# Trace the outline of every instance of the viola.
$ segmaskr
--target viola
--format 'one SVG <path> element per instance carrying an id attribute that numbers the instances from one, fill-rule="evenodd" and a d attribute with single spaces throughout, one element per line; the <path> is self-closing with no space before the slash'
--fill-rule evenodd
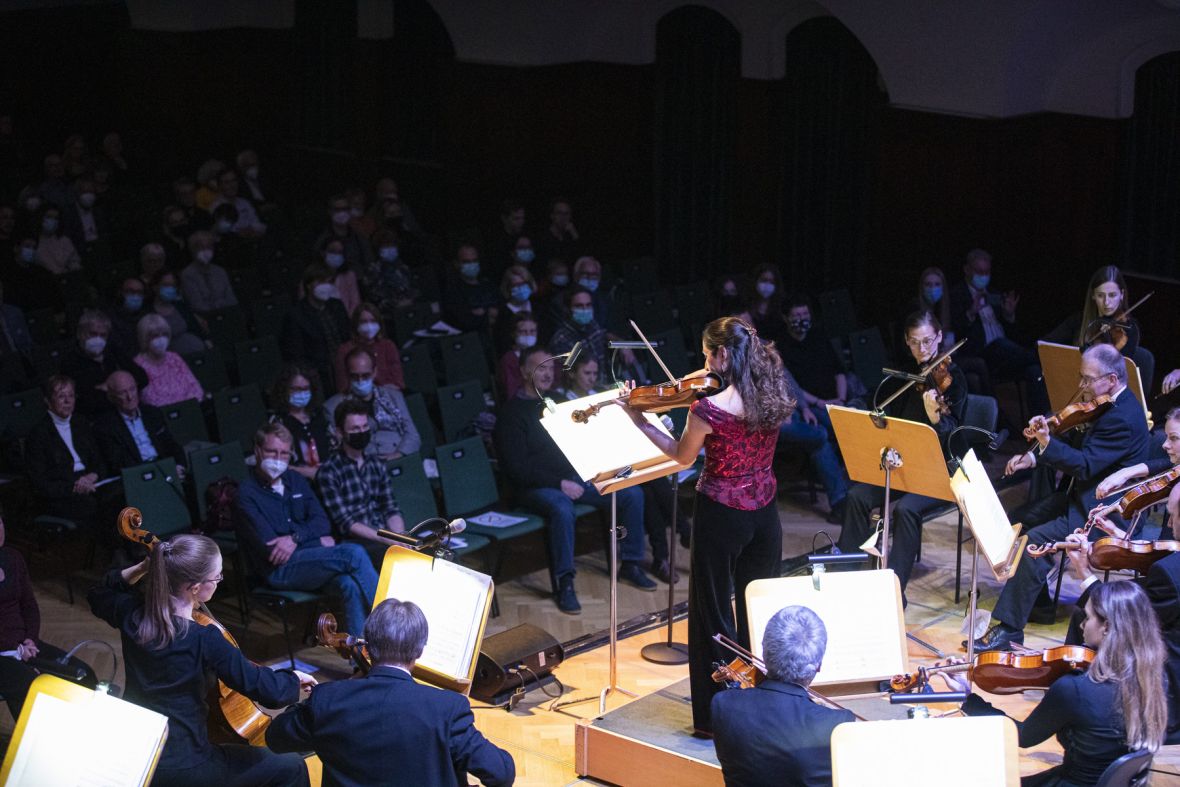
<path id="1" fill-rule="evenodd" d="M 1112 406 L 1114 401 L 1110 395 L 1101 395 L 1088 402 L 1078 402 L 1067 405 L 1056 413 L 1045 417 L 1051 435 L 1059 435 L 1078 427 L 1096 420 Z M 1036 429 L 1030 426 L 1023 429 L 1023 435 L 1030 440 L 1036 440 Z"/>
<path id="2" fill-rule="evenodd" d="M 216 713 L 210 717 L 211 730 L 224 733 L 224 737 L 228 737 L 230 733 L 254 746 L 265 746 L 265 731 L 270 722 L 270 718 L 261 707 L 247 697 L 235 691 L 219 680 L 216 691 L 216 702 L 210 702 L 211 706 L 218 709 L 220 717 Z M 118 515 L 118 529 L 121 536 L 130 541 L 141 544 L 151 551 L 161 540 L 152 532 L 142 527 L 142 513 L 136 508 L 126 507 Z M 193 609 L 193 619 L 198 625 L 215 627 L 229 643 L 240 651 L 240 647 L 232 635 L 203 607 Z"/>
<path id="3" fill-rule="evenodd" d="M 1167 470 L 1121 490 L 1121 496 L 1117 502 L 1096 508 L 1089 514 L 1088 528 L 1098 514 L 1107 515 L 1113 512 L 1118 514 L 1124 518 L 1128 518 L 1157 503 L 1166 500 L 1172 488 L 1180 478 L 1180 464 Z"/>
<path id="4" fill-rule="evenodd" d="M 675 408 L 688 406 L 698 399 L 718 392 L 725 387 L 721 377 L 711 371 L 702 376 L 687 376 L 662 384 L 636 387 L 623 396 L 591 405 L 585 409 L 573 411 L 571 419 L 577 423 L 585 423 L 604 407 L 612 404 L 625 403 L 632 408 L 641 412 L 661 413 Z"/>
<path id="5" fill-rule="evenodd" d="M 343 658 L 353 660 L 356 664 L 360 675 L 366 675 L 372 667 L 366 648 L 367 643 L 364 639 L 345 633 L 338 632 L 336 617 L 331 613 L 322 613 L 317 620 L 317 641 L 319 645 L 335 650 Z"/>
<path id="6" fill-rule="evenodd" d="M 987 652 L 976 655 L 973 663 L 950 664 L 919 668 L 916 672 L 894 676 L 890 681 L 891 690 L 898 693 L 920 690 L 927 685 L 930 675 L 940 672 L 956 672 L 967 671 L 972 681 L 984 691 L 994 694 L 1014 694 L 1033 689 L 1046 689 L 1059 678 L 1076 670 L 1088 668 L 1095 658 L 1095 651 L 1082 646 L 1062 646 L 1026 653 L 1004 652 Z"/>
<path id="7" fill-rule="evenodd" d="M 953 378 L 950 372 L 951 359 L 948 355 L 931 369 L 927 375 L 925 383 L 917 383 L 914 388 L 923 395 L 927 389 L 936 391 L 936 399 L 940 415 L 946 416 L 951 414 L 951 408 L 945 397 L 947 391 L 953 382 Z"/>
<path id="8" fill-rule="evenodd" d="M 1100 342 L 1112 344 L 1118 350 L 1123 350 L 1128 340 L 1128 332 L 1131 326 L 1127 321 L 1132 311 L 1154 295 L 1154 291 L 1145 295 L 1129 308 L 1123 309 L 1108 317 L 1100 317 L 1089 324 L 1083 337 L 1082 346 L 1086 348 Z"/>
<path id="9" fill-rule="evenodd" d="M 1144 575 L 1156 561 L 1180 551 L 1180 541 L 1172 540 L 1132 540 L 1115 537 L 1106 537 L 1097 540 L 1090 545 L 1089 563 L 1094 569 L 1102 571 L 1115 570 L 1133 570 Z M 1029 545 L 1026 550 L 1033 559 L 1061 551 L 1068 551 L 1081 548 L 1084 544 L 1064 541 L 1037 545 Z"/>

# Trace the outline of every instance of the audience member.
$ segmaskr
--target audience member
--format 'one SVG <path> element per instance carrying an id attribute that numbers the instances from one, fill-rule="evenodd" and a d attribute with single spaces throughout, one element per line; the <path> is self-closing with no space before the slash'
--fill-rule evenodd
<path id="1" fill-rule="evenodd" d="M 48 154 L 44 160 L 44 179 L 39 185 L 36 190 L 37 195 L 41 198 L 42 204 L 47 203 L 62 209 L 70 202 L 69 182 L 66 176 L 66 169 L 63 157 L 57 154 Z"/>
<path id="2" fill-rule="evenodd" d="M 157 275 L 151 283 L 152 301 L 150 305 L 150 311 L 162 317 L 167 321 L 172 337 L 169 349 L 181 355 L 186 355 L 203 351 L 209 343 L 207 339 L 207 330 L 183 300 L 176 274 L 168 270 L 164 270 Z"/>
<path id="3" fill-rule="evenodd" d="M 575 502 L 585 503 L 603 512 L 612 505 L 610 499 L 598 493 L 593 484 L 583 482 L 539 420 L 543 405 L 539 398 L 547 395 L 554 383 L 554 362 L 546 362 L 547 351 L 535 348 L 522 354 L 524 379 L 534 383 L 522 386 L 515 398 L 505 401 L 498 414 L 494 437 L 502 468 L 512 483 L 521 505 L 545 517 L 549 533 L 548 544 L 551 578 L 559 611 L 573 615 L 580 614 L 581 608 L 574 587 L 574 550 Z M 643 590 L 654 590 L 656 586 L 640 565 L 644 556 L 644 497 L 639 487 L 629 487 L 614 494 L 619 522 L 625 532 L 619 543 L 619 579 Z"/>
<path id="4" fill-rule="evenodd" d="M 409 268 L 400 255 L 399 239 L 395 230 L 379 229 L 373 235 L 371 241 L 375 252 L 373 260 L 366 270 L 362 272 L 362 282 L 370 297 L 386 318 L 391 318 L 397 310 L 410 304 L 420 295 L 412 281 Z"/>
<path id="5" fill-rule="evenodd" d="M 353 266 L 348 263 L 344 254 L 344 243 L 336 238 L 331 238 L 324 243 L 320 250 L 321 261 L 334 273 L 330 283 L 336 288 L 337 296 L 348 314 L 352 314 L 361 302 L 361 297 L 357 273 Z"/>
<path id="6" fill-rule="evenodd" d="M 372 253 L 368 240 L 351 227 L 352 216 L 350 202 L 344 194 L 338 194 L 330 198 L 327 204 L 328 226 L 319 236 L 314 245 L 316 251 L 322 254 L 331 240 L 337 240 L 340 244 L 339 253 L 343 254 L 343 259 L 352 271 L 363 271 L 368 269 L 372 260 Z"/>
<path id="7" fill-rule="evenodd" d="M 140 395 L 134 378 L 126 372 L 116 370 L 106 381 L 107 395 L 114 409 L 101 415 L 95 422 L 94 433 L 104 457 L 105 465 L 114 474 L 125 468 L 170 457 L 176 461 L 179 473 L 184 474 L 185 452 L 169 432 L 164 414 L 156 407 L 140 401 Z"/>
<path id="8" fill-rule="evenodd" d="M 288 363 L 281 369 L 270 394 L 270 402 L 273 414 L 270 421 L 281 423 L 294 436 L 289 465 L 292 470 L 310 480 L 315 478 L 323 459 L 327 458 L 332 450 L 331 428 L 323 409 L 323 396 L 318 376 L 315 371 L 300 363 Z"/>
<path id="9" fill-rule="evenodd" d="M 521 356 L 538 343 L 538 324 L 531 313 L 526 312 L 512 319 L 513 345 L 500 356 L 496 366 L 496 382 L 502 401 L 513 398 L 524 383 L 521 367 Z"/>
<path id="10" fill-rule="evenodd" d="M 44 267 L 36 263 L 37 242 L 35 237 L 27 236 L 19 239 L 12 249 L 11 263 L 0 272 L 0 278 L 7 286 L 7 302 L 28 312 L 46 309 L 61 310 L 61 293 L 56 277 Z"/>
<path id="11" fill-rule="evenodd" d="M 607 333 L 595 319 L 591 292 L 580 286 L 567 289 L 565 296 L 565 318 L 557 328 L 550 341 L 550 349 L 555 355 L 569 352 L 577 342 L 581 342 L 581 355 L 595 359 L 603 370 L 607 365 Z"/>
<path id="12" fill-rule="evenodd" d="M 463 331 L 486 331 L 497 319 L 499 297 L 494 285 L 482 270 L 479 252 L 473 245 L 465 244 L 459 247 L 452 265 L 452 273 L 445 286 L 442 308 L 443 318 L 450 324 Z"/>
<path id="13" fill-rule="evenodd" d="M 541 259 L 547 260 L 554 258 L 575 259 L 580 255 L 582 246 L 581 237 L 572 220 L 572 209 L 568 200 L 558 197 L 551 202 L 549 215 L 550 223 L 537 244 L 540 250 Z"/>
<path id="14" fill-rule="evenodd" d="M 63 153 L 62 157 L 65 174 L 68 179 L 75 179 L 83 175 L 89 167 L 90 159 L 87 144 L 84 136 L 80 133 L 76 133 L 67 138 L 63 146 Z"/>
<path id="15" fill-rule="evenodd" d="M 140 250 L 139 257 L 139 278 L 145 285 L 149 285 L 163 270 L 172 268 L 169 264 L 168 253 L 161 243 L 152 242 L 143 245 Z"/>
<path id="16" fill-rule="evenodd" d="M 292 443 L 291 433 L 281 424 L 269 423 L 260 428 L 254 437 L 256 466 L 240 484 L 236 500 L 238 537 L 246 552 L 252 571 L 272 588 L 286 590 L 323 591 L 333 597 L 343 631 L 360 631 L 376 594 L 377 575 L 365 550 L 357 544 L 338 544 L 332 536 L 328 519 L 307 480 L 288 469 Z"/>
<path id="17" fill-rule="evenodd" d="M 504 305 L 500 308 L 495 331 L 495 349 L 498 355 L 512 346 L 514 337 L 512 332 L 515 320 L 509 317 L 518 318 L 522 315 L 532 315 L 538 312 L 540 308 L 535 308 L 534 297 L 536 290 L 536 282 L 529 270 L 522 265 L 512 265 L 505 270 L 500 283 L 500 293 Z"/>
<path id="18" fill-rule="evenodd" d="M 139 320 L 146 314 L 145 303 L 146 286 L 139 277 L 128 277 L 121 282 L 111 313 L 112 330 L 110 341 L 125 354 L 132 355 L 138 351 L 137 327 Z"/>
<path id="19" fill-rule="evenodd" d="M 135 363 L 131 355 L 110 343 L 111 321 L 103 312 L 88 309 L 80 315 L 75 336 L 77 342 L 62 355 L 61 372 L 76 384 L 77 409 L 84 416 L 92 418 L 112 408 L 106 397 L 106 380 L 113 372 L 121 370 L 131 373 L 140 389 L 148 384 L 148 377 L 145 371 Z"/>
<path id="20" fill-rule="evenodd" d="M 254 150 L 244 149 L 237 154 L 235 161 L 237 169 L 241 176 L 240 185 L 244 186 L 241 196 L 250 201 L 258 210 L 262 211 L 276 202 L 275 195 L 270 187 L 270 183 L 261 177 L 259 156 Z"/>
<path id="21" fill-rule="evenodd" d="M 538 301 L 541 305 L 539 328 L 543 335 L 551 336 L 565 318 L 565 296 L 571 284 L 569 266 L 564 260 L 554 259 L 547 262 L 545 279 L 538 284 Z"/>
<path id="22" fill-rule="evenodd" d="M 32 340 L 24 313 L 20 307 L 9 302 L 6 298 L 6 284 L 0 279 L 0 354 L 14 353 L 27 354 L 32 348 Z"/>
<path id="23" fill-rule="evenodd" d="M 356 348 L 365 349 L 375 361 L 374 380 L 376 386 L 392 385 L 400 389 L 405 388 L 400 352 L 396 344 L 386 336 L 380 312 L 372 303 L 362 303 L 352 313 L 352 337 L 338 348 L 334 366 L 338 393 L 345 393 L 349 388 L 349 378 L 346 368 L 346 358 Z"/>
<path id="24" fill-rule="evenodd" d="M 499 211 L 499 225 L 489 233 L 487 246 L 489 261 L 494 269 L 488 272 L 497 274 L 511 265 L 518 263 L 515 253 L 517 240 L 523 235 L 526 216 L 525 207 L 517 200 L 509 199 L 502 202 Z"/>
<path id="25" fill-rule="evenodd" d="M 331 423 L 335 423 L 335 411 L 343 402 L 356 401 L 366 405 L 370 416 L 369 425 L 374 437 L 365 448 L 365 454 L 388 460 L 417 452 L 421 445 L 420 435 L 410 415 L 402 392 L 392 385 L 375 385 L 373 356 L 363 347 L 356 347 L 345 358 L 346 371 L 348 375 L 349 387 L 345 393 L 337 394 L 326 401 L 325 410 Z"/>
<path id="26" fill-rule="evenodd" d="M 794 377 L 803 395 L 799 401 L 817 410 L 827 404 L 844 405 L 848 398 L 848 382 L 840 361 L 828 338 L 813 328 L 810 300 L 805 296 L 792 296 L 786 303 L 787 331 L 777 345 L 785 366 Z"/>
<path id="27" fill-rule="evenodd" d="M 196 175 L 196 203 L 201 209 L 211 213 L 213 202 L 220 196 L 218 179 L 220 175 L 226 168 L 224 163 L 215 159 L 208 159 L 199 166 Z"/>
<path id="28" fill-rule="evenodd" d="M 101 261 L 97 254 L 109 254 L 110 226 L 102 206 L 98 202 L 95 183 L 92 178 L 86 177 L 76 181 L 71 190 L 72 201 L 63 209 L 61 220 L 62 234 L 69 238 L 81 257 L 89 263 Z"/>
<path id="29" fill-rule="evenodd" d="M 349 203 L 350 220 L 349 225 L 363 238 L 370 238 L 377 229 L 378 225 L 376 218 L 367 212 L 367 197 L 364 189 L 355 186 L 346 189 L 345 196 Z"/>
<path id="30" fill-rule="evenodd" d="M 257 258 L 257 240 L 240 234 L 235 228 L 239 221 L 238 210 L 230 203 L 221 203 L 212 209 L 213 231 L 215 242 L 215 255 L 220 265 L 228 270 L 237 271 L 255 267 Z"/>
<path id="31" fill-rule="evenodd" d="M 753 289 L 747 311 L 755 328 L 763 339 L 776 342 L 781 351 L 788 331 L 784 312 L 790 309 L 790 304 L 784 308 L 785 295 L 779 270 L 776 265 L 764 264 L 755 270 L 753 276 Z"/>
<path id="32" fill-rule="evenodd" d="M 563 384 L 558 390 L 566 400 L 574 400 L 602 392 L 599 386 L 600 376 L 599 364 L 596 358 L 589 355 L 580 354 L 570 369 L 564 373 Z"/>
<path id="33" fill-rule="evenodd" d="M 184 213 L 186 217 L 186 234 L 201 230 L 209 230 L 212 226 L 212 219 L 208 212 L 197 205 L 197 186 L 191 177 L 180 177 L 173 182 L 173 196 L 176 204 Z"/>
<path id="34" fill-rule="evenodd" d="M 601 288 L 603 275 L 601 263 L 595 257 L 583 256 L 576 260 L 573 271 L 573 277 L 577 286 L 584 288 L 591 294 L 593 302 L 595 319 L 603 328 L 610 330 L 611 325 L 610 299 Z"/>
<path id="35" fill-rule="evenodd" d="M 191 399 L 199 401 L 205 398 L 205 392 L 187 364 L 180 355 L 168 349 L 171 342 L 171 331 L 168 321 L 158 314 L 151 313 L 144 316 L 138 323 L 137 332 L 140 351 L 134 360 L 146 373 L 149 381 L 142 393 L 142 400 L 148 404 L 159 407 Z"/>
<path id="36" fill-rule="evenodd" d="M 221 171 L 217 177 L 218 196 L 206 208 L 214 214 L 218 206 L 229 203 L 237 212 L 237 220 L 232 227 L 233 231 L 246 238 L 258 238 L 266 233 L 267 227 L 259 218 L 251 202 L 239 195 L 239 181 L 237 171 L 227 167 Z"/>
<path id="37" fill-rule="evenodd" d="M 237 306 L 238 301 L 225 268 L 213 262 L 215 255 L 216 238 L 213 233 L 206 231 L 198 231 L 191 234 L 188 241 L 188 247 L 192 262 L 185 267 L 179 276 L 185 299 L 194 312 L 201 314 Z"/>
<path id="38" fill-rule="evenodd" d="M 730 275 L 724 275 L 715 279 L 712 294 L 712 313 L 708 319 L 714 319 L 725 316 L 742 316 L 749 324 L 754 324 L 754 317 L 751 313 L 749 304 L 753 302 L 752 298 L 743 299 L 740 278 Z M 777 330 L 781 333 L 785 331 L 785 321 L 781 317 L 781 303 L 777 310 L 771 313 L 780 315 L 781 325 L 773 323 L 769 326 L 764 326 L 768 332 L 767 339 Z M 762 292 L 770 292 L 773 299 L 778 287 L 771 281 L 763 281 Z M 777 272 L 777 267 L 771 273 L 772 278 Z M 774 285 L 774 291 L 769 287 Z"/>
<path id="39" fill-rule="evenodd" d="M 163 221 L 156 241 L 164 251 L 166 260 L 166 267 L 173 271 L 180 271 L 187 262 L 187 243 L 189 235 L 196 230 L 190 227 L 188 216 L 183 208 L 175 205 L 169 205 L 162 212 Z"/>
<path id="40" fill-rule="evenodd" d="M 842 466 L 835 446 L 832 425 L 825 406 L 813 408 L 806 403 L 804 393 L 789 370 L 784 369 L 791 395 L 798 405 L 792 413 L 789 419 L 780 426 L 778 445 L 794 445 L 806 452 L 816 477 L 823 486 L 829 505 L 828 522 L 838 524 L 843 522 L 844 500 L 848 491 L 849 480 L 846 472 Z"/>
<path id="41" fill-rule="evenodd" d="M 348 315 L 333 284 L 334 272 L 323 264 L 312 264 L 305 269 L 302 278 L 303 296 L 285 315 L 280 337 L 283 359 L 290 362 L 306 362 L 314 368 L 327 391 L 337 390 L 334 370 L 335 355 L 341 345 L 347 341 L 351 333 Z"/>
<path id="42" fill-rule="evenodd" d="M 54 204 L 48 204 L 41 208 L 37 222 L 38 232 L 36 251 L 36 262 L 54 275 L 60 276 L 72 271 L 81 270 L 81 261 L 77 250 L 70 238 L 61 233 L 61 209 Z"/>

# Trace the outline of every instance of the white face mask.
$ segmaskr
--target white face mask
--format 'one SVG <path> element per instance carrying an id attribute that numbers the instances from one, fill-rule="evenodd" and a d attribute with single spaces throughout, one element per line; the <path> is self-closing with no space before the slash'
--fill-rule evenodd
<path id="1" fill-rule="evenodd" d="M 351 213 L 347 210 L 337 211 L 332 214 L 332 221 L 338 225 L 343 225 L 348 223 L 351 217 Z"/>
<path id="2" fill-rule="evenodd" d="M 316 285 L 313 290 L 313 294 L 315 298 L 321 301 L 326 301 L 333 298 L 338 298 L 339 294 L 336 287 L 330 283 L 322 283 Z"/>
<path id="3" fill-rule="evenodd" d="M 151 339 L 149 343 L 149 347 L 152 352 L 157 355 L 162 355 L 167 351 L 170 341 L 169 337 L 165 336 L 158 336 Z"/>
<path id="4" fill-rule="evenodd" d="M 84 347 L 87 354 L 96 357 L 101 354 L 104 350 L 107 342 L 106 338 L 99 336 L 91 336 L 86 339 L 84 343 Z"/>
<path id="5" fill-rule="evenodd" d="M 266 458 L 261 461 L 261 467 L 264 473 L 271 479 L 277 479 L 285 472 L 288 467 L 288 462 L 283 460 L 271 458 Z"/>
<path id="6" fill-rule="evenodd" d="M 358 333 L 367 339 L 373 339 L 377 334 L 380 327 L 378 323 L 374 322 L 363 322 L 358 325 Z"/>
<path id="7" fill-rule="evenodd" d="M 247 168 L 245 173 L 247 177 L 251 180 L 257 180 L 259 175 L 259 168 L 256 166 L 252 166 Z"/>
<path id="8" fill-rule="evenodd" d="M 204 264 L 208 264 L 212 261 L 214 254 L 213 249 L 204 249 L 196 252 L 195 257 L 197 261 Z"/>

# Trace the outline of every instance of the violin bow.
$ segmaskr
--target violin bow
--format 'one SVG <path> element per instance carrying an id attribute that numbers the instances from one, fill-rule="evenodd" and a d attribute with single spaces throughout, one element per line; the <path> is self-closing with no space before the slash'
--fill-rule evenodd
<path id="1" fill-rule="evenodd" d="M 635 322 L 634 320 L 628 320 L 631 326 L 655 359 L 661 369 L 666 375 L 670 383 L 676 383 L 676 378 L 664 363 L 659 355 Z"/>

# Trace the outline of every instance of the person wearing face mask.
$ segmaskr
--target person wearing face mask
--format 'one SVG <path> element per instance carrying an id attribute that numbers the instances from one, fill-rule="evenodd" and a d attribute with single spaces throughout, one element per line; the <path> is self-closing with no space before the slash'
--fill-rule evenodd
<path id="1" fill-rule="evenodd" d="M 479 250 L 471 244 L 462 244 L 457 250 L 452 266 L 452 273 L 445 286 L 442 310 L 445 321 L 463 331 L 486 331 L 495 323 L 500 297 L 494 285 L 483 270 Z"/>
<path id="2" fill-rule="evenodd" d="M 329 520 L 307 479 L 289 468 L 293 437 L 281 423 L 268 423 L 259 428 L 254 437 L 254 468 L 240 484 L 235 504 L 235 517 L 238 539 L 245 552 L 251 573 L 274 589 L 326 592 L 332 600 L 342 631 L 361 631 L 376 594 L 378 577 L 365 550 L 355 543 L 340 543 L 332 536 Z"/>
<path id="3" fill-rule="evenodd" d="M 352 338 L 340 346 L 335 356 L 335 369 L 338 393 L 345 393 L 349 387 L 349 380 L 346 368 L 346 358 L 357 347 L 367 350 L 376 361 L 374 378 L 375 386 L 391 385 L 399 389 L 405 389 L 404 376 L 398 347 L 393 341 L 386 337 L 380 313 L 375 305 L 363 302 L 352 313 Z"/>
<path id="4" fill-rule="evenodd" d="M 237 218 L 231 228 L 233 232 L 245 238 L 259 238 L 266 234 L 267 226 L 259 218 L 251 202 L 239 195 L 240 181 L 238 173 L 232 168 L 226 167 L 217 175 L 217 196 L 206 208 L 213 214 L 216 223 L 216 209 L 223 205 L 230 205 L 236 210 Z"/>
<path id="5" fill-rule="evenodd" d="M 804 402 L 816 411 L 828 404 L 844 405 L 848 397 L 848 382 L 840 360 L 827 337 L 813 329 L 812 313 L 810 299 L 802 295 L 795 295 L 786 300 L 786 310 L 787 330 L 777 344 L 785 366 L 792 374 L 800 387 Z"/>
<path id="6" fill-rule="evenodd" d="M 374 233 L 371 240 L 374 253 L 372 262 L 361 274 L 364 290 L 384 315 L 393 315 L 397 309 L 407 306 L 419 299 L 421 294 L 412 281 L 409 267 L 402 255 L 398 232 L 392 230 L 382 229 Z"/>
<path id="7" fill-rule="evenodd" d="M 69 237 L 62 233 L 61 222 L 61 210 L 54 205 L 42 206 L 36 222 L 38 229 L 36 252 L 36 262 L 55 276 L 61 276 L 69 272 L 81 270 L 81 261 L 76 247 Z"/>
<path id="8" fill-rule="evenodd" d="M 345 194 L 338 194 L 331 197 L 327 203 L 328 226 L 318 236 L 313 246 L 317 253 L 322 255 L 330 242 L 334 240 L 340 243 L 339 253 L 343 254 L 343 259 L 350 271 L 366 271 L 372 263 L 372 249 L 368 241 L 352 225 L 354 218 L 351 202 Z"/>
<path id="9" fill-rule="evenodd" d="M 214 262 L 216 239 L 212 233 L 205 231 L 197 231 L 189 237 L 188 246 L 192 262 L 181 271 L 180 280 L 184 298 L 192 310 L 198 314 L 203 314 L 220 309 L 233 307 L 239 305 L 227 272 L 222 266 Z"/>
<path id="10" fill-rule="evenodd" d="M 172 340 L 169 349 L 183 356 L 203 351 L 211 346 L 206 328 L 196 317 L 183 299 L 178 284 L 177 275 L 168 270 L 162 270 L 149 281 L 150 301 L 148 307 L 150 311 L 163 317 L 167 322 L 171 332 Z"/>
<path id="11" fill-rule="evenodd" d="M 187 400 L 202 401 L 205 397 L 205 392 L 182 357 L 168 349 L 171 339 L 171 333 L 167 320 L 157 314 L 149 313 L 139 321 L 137 329 L 140 351 L 134 360 L 147 374 L 149 382 L 142 392 L 141 399 L 148 404 L 160 407 Z"/>
<path id="12" fill-rule="evenodd" d="M 212 219 L 208 211 L 198 205 L 196 183 L 191 177 L 181 176 L 173 181 L 172 185 L 174 202 L 185 215 L 185 222 L 188 233 L 212 228 Z"/>
<path id="13" fill-rule="evenodd" d="M 497 389 L 501 395 L 501 402 L 513 398 L 525 383 L 521 369 L 521 357 L 538 344 L 538 324 L 532 314 L 526 312 L 509 320 L 513 342 L 512 346 L 502 354 L 497 362 L 495 376 Z"/>
<path id="14" fill-rule="evenodd" d="M 323 397 L 319 378 L 315 371 L 302 363 L 288 363 L 281 369 L 269 394 L 272 411 L 269 421 L 280 423 L 293 434 L 292 452 L 289 468 L 311 481 L 315 478 L 322 463 L 333 449 L 332 431 L 323 409 Z"/>
<path id="15" fill-rule="evenodd" d="M 494 333 L 494 345 L 497 356 L 512 347 L 515 338 L 512 332 L 513 320 L 507 319 L 525 314 L 533 315 L 540 308 L 536 306 L 535 295 L 537 288 L 535 279 L 526 267 L 514 265 L 506 269 L 501 279 L 499 291 L 503 300 L 499 311 L 501 316 L 496 325 Z"/>
<path id="16" fill-rule="evenodd" d="M 339 240 L 334 238 L 327 241 L 320 250 L 320 256 L 325 266 L 333 272 L 333 276 L 330 282 L 335 289 L 338 298 L 348 314 L 352 314 L 361 303 L 361 296 L 357 273 L 348 261 L 344 253 L 344 244 Z"/>
<path id="17" fill-rule="evenodd" d="M 945 275 L 939 267 L 929 267 L 921 272 L 918 282 L 918 294 L 909 311 L 929 311 L 936 316 L 944 327 L 942 349 L 947 350 L 957 342 L 956 334 L 948 328 L 951 324 L 950 294 Z M 969 393 L 994 397 L 990 376 L 986 363 L 978 356 L 958 352 L 955 360 L 966 376 Z M 897 348 L 903 352 L 905 348 Z"/>
<path id="18" fill-rule="evenodd" d="M 599 325 L 606 327 L 611 325 L 610 297 L 602 287 L 603 272 L 601 264 L 596 258 L 589 256 L 582 256 L 575 261 L 573 272 L 573 279 L 575 284 L 591 293 L 594 307 L 595 318 Z"/>
<path id="19" fill-rule="evenodd" d="M 61 372 L 71 378 L 76 384 L 77 409 L 84 417 L 93 418 L 112 409 L 106 394 L 106 381 L 113 372 L 121 370 L 131 374 L 140 390 L 148 384 L 147 374 L 129 355 L 110 341 L 111 331 L 111 322 L 107 314 L 94 310 L 86 310 L 80 315 L 75 335 L 76 342 L 69 351 L 62 355 Z"/>
<path id="20" fill-rule="evenodd" d="M 778 267 L 773 265 L 765 264 L 756 269 L 753 274 L 754 288 L 747 311 L 756 330 L 769 341 L 774 341 L 782 352 L 787 333 L 784 312 L 788 307 L 784 307 L 785 294 Z M 785 353 L 782 359 L 787 362 Z"/>
<path id="21" fill-rule="evenodd" d="M 333 284 L 334 272 L 324 264 L 316 263 L 305 268 L 301 283 L 303 296 L 285 315 L 280 336 L 280 347 L 284 361 L 308 363 L 315 369 L 327 391 L 334 391 L 338 388 L 334 370 L 335 355 L 339 347 L 349 339 L 351 331 L 348 315 Z"/>
<path id="22" fill-rule="evenodd" d="M 365 348 L 357 347 L 346 358 L 346 367 L 349 383 L 347 392 L 333 396 L 324 405 L 330 423 L 335 423 L 335 410 L 347 401 L 358 401 L 366 406 L 370 415 L 369 425 L 373 435 L 372 439 L 364 448 L 366 454 L 388 460 L 417 452 L 421 446 L 421 438 L 409 413 L 402 391 L 391 385 L 375 385 L 373 358 Z M 337 433 L 337 443 L 344 439 Z"/>
<path id="23" fill-rule="evenodd" d="M 565 298 L 565 317 L 552 336 L 549 347 L 554 354 L 568 353 L 576 343 L 582 342 L 581 356 L 595 358 L 601 371 L 607 368 L 607 349 L 608 335 L 595 319 L 591 292 L 582 287 L 575 286 L 566 291 Z"/>
<path id="24" fill-rule="evenodd" d="M 727 275 L 715 280 L 713 294 L 713 319 L 725 316 L 741 316 L 751 322 L 753 317 L 749 313 L 747 304 L 741 297 L 741 287 L 738 277 Z"/>
<path id="25" fill-rule="evenodd" d="M 571 285 L 571 278 L 568 264 L 562 259 L 548 259 L 544 279 L 538 282 L 539 326 L 544 335 L 551 336 L 565 316 L 564 296 Z"/>
<path id="26" fill-rule="evenodd" d="M 112 322 L 111 342 L 128 354 L 135 354 L 139 348 L 136 331 L 139 320 L 146 313 L 145 304 L 146 285 L 137 277 L 128 277 L 121 282 L 110 311 Z"/>
<path id="27" fill-rule="evenodd" d="M 239 222 L 239 214 L 232 203 L 224 202 L 214 207 L 212 213 L 213 222 L 212 233 L 216 240 L 215 255 L 220 265 L 228 270 L 241 270 L 256 267 L 258 242 L 241 234 L 235 229 Z"/>
<path id="28" fill-rule="evenodd" d="M 63 234 L 69 237 L 82 258 L 88 260 L 88 265 L 95 261 L 95 254 L 109 254 L 109 223 L 102 207 L 98 202 L 96 185 L 92 178 L 80 178 L 71 188 L 73 198 L 61 214 L 61 225 Z"/>
<path id="29" fill-rule="evenodd" d="M 9 249 L 10 255 L 6 264 L 0 267 L 0 280 L 6 283 L 6 303 L 16 306 L 27 312 L 48 309 L 59 311 L 63 308 L 61 294 L 56 277 L 46 269 L 36 263 L 36 238 L 29 236 L 23 236 Z"/>
<path id="30" fill-rule="evenodd" d="M 369 408 L 363 401 L 351 400 L 342 403 L 334 412 L 334 423 L 341 440 L 339 450 L 324 462 L 317 477 L 317 484 L 335 535 L 341 541 L 358 543 L 366 549 L 375 566 L 380 566 L 387 548 L 393 542 L 378 535 L 379 528 L 401 533 L 405 531 L 405 525 L 392 485 L 392 479 L 383 459 L 364 453 L 372 438 L 369 422 Z"/>

